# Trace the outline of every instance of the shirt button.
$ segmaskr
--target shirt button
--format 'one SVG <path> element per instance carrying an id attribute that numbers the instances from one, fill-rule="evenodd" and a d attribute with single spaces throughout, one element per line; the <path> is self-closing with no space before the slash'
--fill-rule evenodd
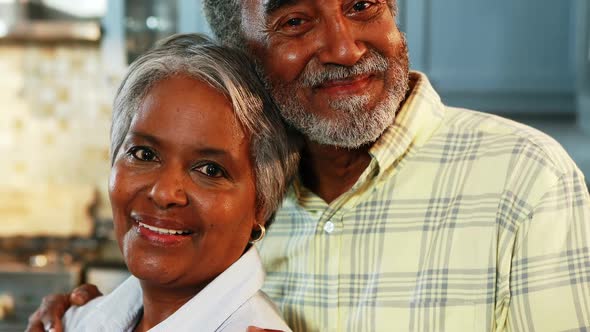
<path id="1" fill-rule="evenodd" d="M 330 233 L 332 233 L 334 231 L 335 227 L 334 223 L 330 221 L 329 221 L 325 223 L 324 228 L 325 232 Z"/>

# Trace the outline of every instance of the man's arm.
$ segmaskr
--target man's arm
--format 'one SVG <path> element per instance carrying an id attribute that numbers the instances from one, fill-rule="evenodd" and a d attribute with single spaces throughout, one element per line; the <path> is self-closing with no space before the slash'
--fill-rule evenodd
<path id="1" fill-rule="evenodd" d="M 520 226 L 517 232 L 510 271 L 508 310 L 505 325 L 507 331 L 582 331 L 590 328 L 590 196 L 582 175 L 577 169 L 573 174 L 565 174 L 546 192 L 527 219 Z"/>
<path id="2" fill-rule="evenodd" d="M 76 305 L 80 306 L 85 304 L 91 300 L 103 294 L 95 286 L 90 284 L 85 284 L 76 288 L 69 294 L 54 294 L 45 297 L 40 306 L 29 318 L 29 322 L 26 332 L 44 332 L 48 331 L 55 332 L 63 332 L 62 321 L 62 317 L 71 305 Z"/>
<path id="3" fill-rule="evenodd" d="M 84 305 L 93 299 L 103 295 L 96 286 L 91 284 L 85 284 L 76 288 L 69 294 L 54 294 L 44 297 L 40 306 L 29 318 L 29 323 L 26 332 L 63 332 L 62 319 L 65 313 L 71 305 L 75 305 L 80 306 Z M 282 332 L 278 330 L 271 330 L 250 326 L 246 332 Z"/>

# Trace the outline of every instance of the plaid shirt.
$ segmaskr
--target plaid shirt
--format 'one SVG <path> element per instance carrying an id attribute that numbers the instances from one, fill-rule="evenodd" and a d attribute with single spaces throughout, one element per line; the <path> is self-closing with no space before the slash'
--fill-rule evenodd
<path id="1" fill-rule="evenodd" d="M 424 75 L 412 72 L 412 90 L 396 119 L 370 150 L 372 162 L 351 189 L 329 205 L 299 183 L 294 184 L 260 248 L 267 273 L 264 289 L 279 306 L 290 326 L 296 331 L 583 331 L 590 329 L 590 199 L 582 174 L 557 142 L 536 130 L 496 116 L 444 106 Z"/>

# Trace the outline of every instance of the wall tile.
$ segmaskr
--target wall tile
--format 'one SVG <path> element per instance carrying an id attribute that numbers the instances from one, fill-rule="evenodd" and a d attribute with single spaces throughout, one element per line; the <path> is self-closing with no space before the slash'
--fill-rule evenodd
<path id="1" fill-rule="evenodd" d="M 68 235 L 92 232 L 92 219 L 86 218 L 87 225 L 79 225 L 87 212 L 88 198 L 96 198 L 99 203 L 95 217 L 102 219 L 110 218 L 110 208 L 108 204 L 107 185 L 109 170 L 109 135 L 112 99 L 122 76 L 103 73 L 100 49 L 91 45 L 68 44 L 39 46 L 25 45 L 0 45 L 0 100 L 4 101 L 0 115 L 0 155 L 8 157 L 0 159 L 0 185 L 2 195 L 12 198 L 10 202 L 0 202 L 0 217 L 4 218 L 0 226 L 0 236 L 23 234 Z M 52 208 L 51 221 L 60 224 L 49 228 L 46 220 L 41 220 L 42 213 L 28 211 L 36 207 L 49 208 L 47 201 L 57 205 Z M 19 210 L 28 212 L 18 215 L 14 206 L 25 207 Z M 2 215 L 2 211 L 12 210 L 11 215 Z M 67 196 L 77 194 L 86 200 Z"/>

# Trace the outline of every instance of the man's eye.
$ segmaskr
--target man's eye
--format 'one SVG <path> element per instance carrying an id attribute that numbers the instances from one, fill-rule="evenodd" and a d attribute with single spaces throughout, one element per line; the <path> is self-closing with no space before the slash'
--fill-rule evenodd
<path id="1" fill-rule="evenodd" d="M 195 170 L 209 177 L 213 177 L 216 178 L 224 176 L 224 173 L 221 167 L 211 163 L 209 163 L 195 168 Z"/>
<path id="2" fill-rule="evenodd" d="M 365 20 L 376 17 L 386 8 L 387 8 L 388 1 L 384 0 L 374 0 L 372 1 L 357 1 L 352 4 L 347 11 L 349 16 L 353 17 L 357 17 L 359 19 L 365 19 Z"/>
<path id="3" fill-rule="evenodd" d="M 136 159 L 142 161 L 153 161 L 157 160 L 157 157 L 154 151 L 146 147 L 134 147 L 130 149 L 129 154 Z"/>
<path id="4" fill-rule="evenodd" d="M 303 33 L 307 31 L 311 28 L 311 22 L 309 18 L 305 16 L 295 16 L 291 15 L 290 17 L 286 17 L 279 22 L 276 27 L 275 30 L 282 33 L 289 35 L 298 35 Z"/>
<path id="5" fill-rule="evenodd" d="M 352 8 L 353 10 L 358 12 L 363 11 L 367 9 L 372 5 L 370 2 L 366 1 L 362 1 L 354 4 Z"/>
<path id="6" fill-rule="evenodd" d="M 302 18 L 291 18 L 285 22 L 285 26 L 292 27 L 294 27 L 302 25 L 304 23 L 304 19 Z"/>

